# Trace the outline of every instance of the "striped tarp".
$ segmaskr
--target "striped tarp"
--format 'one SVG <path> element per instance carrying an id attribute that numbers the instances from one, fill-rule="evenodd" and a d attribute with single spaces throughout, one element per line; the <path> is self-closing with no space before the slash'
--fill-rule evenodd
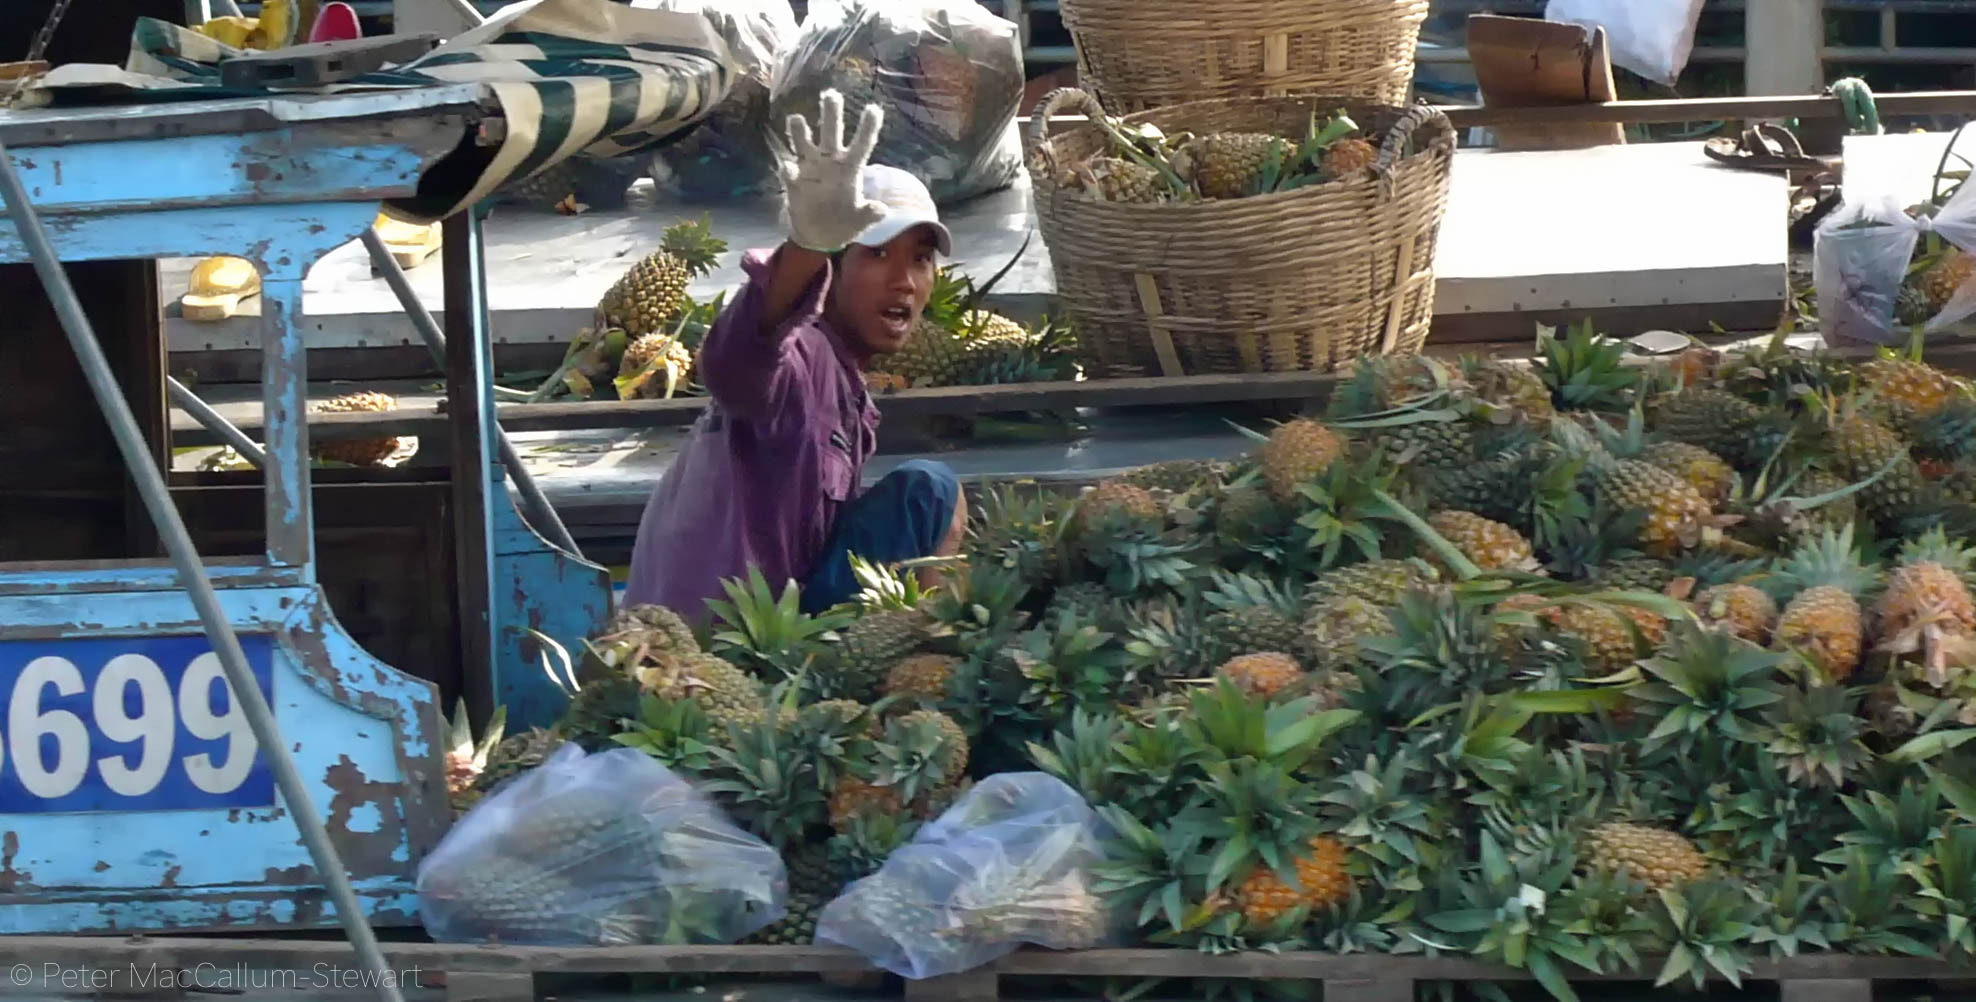
<path id="1" fill-rule="evenodd" d="M 575 156 L 602 158 L 649 151 L 680 135 L 709 115 L 726 95 L 737 70 L 734 58 L 712 21 L 700 14 L 636 9 L 606 0 L 528 0 L 508 7 L 477 28 L 454 37 L 421 58 L 309 93 L 411 88 L 474 82 L 505 120 L 505 133 L 497 147 L 477 148 L 468 143 L 448 159 L 468 158 L 470 163 L 434 165 L 427 178 L 460 178 L 444 191 L 429 191 L 423 182 L 418 199 L 392 202 L 393 213 L 420 221 L 438 220 L 480 201 L 504 185 L 521 180 Z M 135 26 L 129 60 L 108 92 L 123 100 L 201 100 L 250 94 L 220 86 L 218 63 L 241 52 L 189 29 L 147 17 Z M 42 81 L 48 97 L 60 103 L 66 80 L 102 101 L 104 76 L 55 72 Z"/>

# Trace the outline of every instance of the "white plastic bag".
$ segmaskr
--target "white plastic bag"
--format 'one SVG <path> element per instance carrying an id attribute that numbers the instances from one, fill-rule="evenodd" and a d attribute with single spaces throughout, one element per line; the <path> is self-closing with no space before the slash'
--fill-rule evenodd
<path id="1" fill-rule="evenodd" d="M 1053 949 L 1079 949 L 1099 946 L 1113 938 L 1114 922 L 1089 883 L 1091 867 L 1102 860 L 1100 819 L 1073 788 L 1042 772 L 997 774 L 979 782 L 947 811 L 917 832 L 913 842 L 895 851 L 876 874 L 853 883 L 820 914 L 814 940 L 849 947 L 884 969 L 914 980 L 962 972 L 1002 957 L 1026 943 Z"/>
<path id="2" fill-rule="evenodd" d="M 626 945 L 732 943 L 784 917 L 788 881 L 782 858 L 773 848 L 732 824 L 708 798 L 643 752 L 625 747 L 588 755 L 573 742 L 565 744 L 543 764 L 502 784 L 454 825 L 418 867 L 417 884 L 423 926 L 436 942 L 496 941 L 517 945 Z"/>
<path id="3" fill-rule="evenodd" d="M 799 27 L 789 0 L 631 0 L 634 7 L 698 13 L 707 18 L 727 43 L 739 71 L 725 100 L 689 134 L 653 154 L 651 165 L 654 179 L 663 190 L 685 200 L 739 200 L 771 194 L 780 190 L 774 151 L 769 143 L 771 90 L 780 59 L 796 42 Z"/>
<path id="4" fill-rule="evenodd" d="M 1814 278 L 1820 331 L 1828 347 L 1854 342 L 1893 346 L 1907 340 L 1895 328 L 1896 303 L 1921 227 L 1891 196 L 1859 202 L 1847 201 L 1821 221 L 1814 235 Z"/>
<path id="5" fill-rule="evenodd" d="M 1705 0 L 1550 0 L 1544 16 L 1550 21 L 1605 28 L 1613 63 L 1652 81 L 1672 87 L 1684 69 L 1692 52 L 1698 19 Z"/>
<path id="6" fill-rule="evenodd" d="M 832 87 L 844 95 L 846 130 L 853 129 L 865 105 L 875 101 L 885 109 L 886 120 L 871 162 L 901 168 L 922 179 L 938 203 L 954 202 L 1008 186 L 1022 171 L 1020 139 L 1015 122 L 1025 82 L 1018 26 L 991 13 L 977 0 L 838 0 L 813 3 L 796 46 L 783 58 L 774 88 L 769 139 L 784 160 L 793 157 L 780 126 L 791 113 L 816 119 L 819 94 Z"/>

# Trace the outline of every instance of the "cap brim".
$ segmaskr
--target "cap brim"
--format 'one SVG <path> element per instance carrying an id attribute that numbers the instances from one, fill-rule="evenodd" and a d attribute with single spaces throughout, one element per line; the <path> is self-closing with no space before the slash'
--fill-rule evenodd
<path id="1" fill-rule="evenodd" d="M 943 256 L 952 256 L 950 231 L 940 221 L 903 213 L 892 215 L 872 225 L 857 236 L 852 242 L 871 247 L 882 246 L 916 226 L 928 226 L 935 231 L 937 248 Z"/>

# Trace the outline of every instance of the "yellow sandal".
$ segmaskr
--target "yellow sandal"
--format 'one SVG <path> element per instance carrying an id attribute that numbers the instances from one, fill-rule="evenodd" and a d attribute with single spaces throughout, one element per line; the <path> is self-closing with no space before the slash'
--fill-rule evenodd
<path id="1" fill-rule="evenodd" d="M 188 290 L 180 299 L 181 314 L 188 320 L 206 322 L 224 320 L 236 314 L 242 301 L 261 293 L 261 278 L 251 263 L 238 257 L 216 256 L 204 259 L 193 269 L 188 282 Z"/>

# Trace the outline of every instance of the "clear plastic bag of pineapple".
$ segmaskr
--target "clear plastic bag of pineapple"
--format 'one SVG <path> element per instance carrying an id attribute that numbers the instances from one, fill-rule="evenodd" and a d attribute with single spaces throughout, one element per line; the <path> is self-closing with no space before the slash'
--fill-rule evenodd
<path id="1" fill-rule="evenodd" d="M 713 802 L 645 752 L 625 747 L 588 755 L 574 742 L 562 745 L 541 764 L 499 785 L 458 821 L 419 866 L 416 881 L 422 924 L 435 941 L 557 946 L 734 943 L 784 917 L 788 887 L 785 865 L 777 850 L 733 824 Z"/>
<path id="2" fill-rule="evenodd" d="M 779 57 L 795 43 L 799 28 L 789 0 L 638 0 L 638 6 L 705 16 L 728 44 L 738 71 L 728 94 L 706 119 L 682 138 L 658 150 L 651 158 L 652 176 L 663 190 L 686 200 L 741 200 L 773 193 L 780 189 L 774 150 L 770 145 L 770 96 Z"/>
<path id="3" fill-rule="evenodd" d="M 936 201 L 945 204 L 1008 187 L 1022 170 L 1022 149 L 1016 121 L 1025 81 L 1019 31 L 1016 24 L 993 14 L 977 0 L 817 0 L 811 4 L 797 43 L 782 59 L 773 90 L 767 138 L 784 161 L 792 157 L 780 124 L 792 113 L 815 118 L 821 93 L 832 88 L 843 94 L 845 119 L 853 122 L 867 104 L 876 102 L 885 109 L 885 124 L 871 160 L 912 172 L 926 184 Z"/>
<path id="4" fill-rule="evenodd" d="M 1001 773 L 976 783 L 952 807 L 919 830 L 912 842 L 894 852 L 876 874 L 851 884 L 823 910 L 816 927 L 815 942 L 848 947 L 889 972 L 915 979 L 958 973 L 984 965 L 1027 944 L 1053 949 L 1081 949 L 1105 945 L 1117 939 L 1117 924 L 1089 883 L 1092 868 L 1103 860 L 1101 820 L 1077 792 L 1059 780 L 1041 772 Z"/>

